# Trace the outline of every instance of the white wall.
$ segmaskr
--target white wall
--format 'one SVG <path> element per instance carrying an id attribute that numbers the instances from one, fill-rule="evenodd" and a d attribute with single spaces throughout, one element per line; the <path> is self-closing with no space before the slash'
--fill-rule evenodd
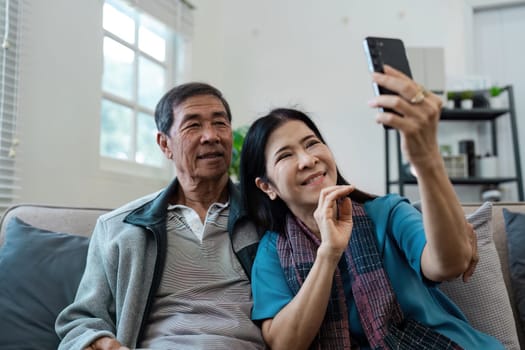
<path id="1" fill-rule="evenodd" d="M 507 7 L 477 12 L 474 17 L 475 66 L 478 73 L 491 78 L 493 84 L 504 85 L 513 84 L 514 104 L 516 115 L 516 129 L 521 147 L 521 164 L 522 174 L 525 174 L 525 156 L 523 147 L 525 143 L 525 68 L 522 63 L 525 49 L 522 45 L 515 44 L 523 41 L 523 34 L 525 30 L 525 0 L 519 6 Z M 498 144 L 498 161 L 502 164 L 496 168 L 501 176 L 514 173 L 515 166 L 513 160 L 515 155 L 508 138 L 509 132 L 512 128 L 509 118 L 502 117 L 497 120 Z M 516 194 L 517 188 L 512 183 L 504 188 L 509 195 Z"/>
<path id="2" fill-rule="evenodd" d="M 231 102 L 235 124 L 245 124 L 276 106 L 297 106 L 310 113 L 319 124 L 336 156 L 339 165 L 346 178 L 366 190 L 377 193 L 384 193 L 384 130 L 373 121 L 375 111 L 367 107 L 367 100 L 374 96 L 362 46 L 363 37 L 370 35 L 401 37 L 407 46 L 445 47 L 447 73 L 453 75 L 464 74 L 467 64 L 465 59 L 464 14 L 467 8 L 462 1 L 452 0 L 357 1 L 337 0 L 326 2 L 310 0 L 265 0 L 220 0 L 216 1 L 200 0 L 195 2 L 197 9 L 193 52 L 193 78 L 211 81 L 221 87 Z"/>
<path id="3" fill-rule="evenodd" d="M 235 125 L 246 124 L 272 107 L 296 105 L 310 113 L 319 123 L 338 160 L 341 170 L 349 180 L 367 191 L 384 193 L 383 129 L 373 122 L 374 111 L 367 107 L 366 102 L 373 94 L 361 42 L 366 35 L 401 37 L 407 46 L 445 46 L 447 74 L 460 75 L 466 73 L 469 23 L 466 19 L 471 7 L 463 1 L 451 0 L 379 0 L 359 1 L 337 0 L 328 1 L 300 0 L 191 0 L 196 5 L 194 39 L 192 47 L 191 79 L 210 82 L 222 89 L 232 105 Z M 161 187 L 163 183 L 149 179 L 121 175 L 100 171 L 98 163 L 98 140 L 101 69 L 101 0 L 28 0 L 31 5 L 25 36 L 26 40 L 22 63 L 20 97 L 21 143 L 19 147 L 21 186 L 19 201 L 71 205 L 96 205 L 112 207 Z"/>
<path id="4" fill-rule="evenodd" d="M 101 89 L 102 53 L 101 38 L 102 0 L 30 0 L 24 29 L 19 92 L 19 163 L 20 191 L 18 201 L 64 205 L 97 206 L 114 207 L 132 199 L 160 188 L 163 183 L 149 179 L 104 172 L 99 169 L 98 142 Z"/>

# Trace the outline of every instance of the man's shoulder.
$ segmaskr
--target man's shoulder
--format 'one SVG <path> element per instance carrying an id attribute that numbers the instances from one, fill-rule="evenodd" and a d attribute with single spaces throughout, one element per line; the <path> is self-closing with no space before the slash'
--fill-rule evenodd
<path id="1" fill-rule="evenodd" d="M 134 210 L 144 205 L 149 202 L 153 201 L 163 190 L 163 189 L 157 191 L 136 199 L 129 202 L 107 213 L 103 214 L 100 218 L 100 220 L 105 221 L 111 220 L 116 218 L 121 219 L 127 215 Z"/>

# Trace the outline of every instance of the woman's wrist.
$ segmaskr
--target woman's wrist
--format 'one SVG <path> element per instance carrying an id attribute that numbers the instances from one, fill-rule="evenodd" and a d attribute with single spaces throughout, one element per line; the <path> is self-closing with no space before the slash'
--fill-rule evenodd
<path id="1" fill-rule="evenodd" d="M 327 262 L 331 264 L 337 265 L 344 251 L 345 250 L 337 249 L 326 244 L 321 243 L 317 251 L 317 258 Z"/>
<path id="2" fill-rule="evenodd" d="M 442 157 L 439 152 L 433 152 L 417 159 L 413 159 L 410 164 L 413 166 L 415 171 L 418 176 L 422 176 L 426 174 L 434 174 L 439 173 L 442 171 L 446 171 L 445 165 Z"/>

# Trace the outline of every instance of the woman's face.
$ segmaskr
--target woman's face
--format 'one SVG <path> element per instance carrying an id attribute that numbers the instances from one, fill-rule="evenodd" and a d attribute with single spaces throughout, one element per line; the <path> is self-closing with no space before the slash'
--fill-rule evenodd
<path id="1" fill-rule="evenodd" d="M 323 188 L 336 184 L 337 176 L 336 165 L 332 154 L 328 147 L 301 121 L 291 120 L 278 127 L 270 136 L 265 149 L 266 171 L 269 181 L 265 182 L 260 178 L 256 179 L 256 185 L 272 199 L 281 198 L 295 215 L 316 209 L 320 192 Z"/>

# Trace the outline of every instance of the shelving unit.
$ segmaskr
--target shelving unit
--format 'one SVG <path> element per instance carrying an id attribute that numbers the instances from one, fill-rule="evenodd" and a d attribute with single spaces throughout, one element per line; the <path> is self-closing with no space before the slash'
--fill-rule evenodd
<path id="1" fill-rule="evenodd" d="M 450 178 L 453 185 L 499 185 L 505 183 L 516 183 L 518 198 L 522 202 L 524 199 L 523 180 L 521 170 L 521 165 L 519 149 L 519 141 L 515 110 L 513 91 L 513 87 L 510 85 L 503 88 L 508 98 L 508 108 L 502 109 L 483 108 L 463 109 L 442 109 L 440 122 L 467 122 L 472 121 L 481 122 L 488 122 L 490 125 L 492 155 L 497 156 L 498 154 L 497 129 L 496 120 L 501 117 L 510 117 L 510 139 L 513 151 L 515 172 L 514 176 L 485 178 L 477 177 Z M 399 190 L 399 195 L 404 195 L 406 185 L 413 185 L 417 184 L 417 179 L 411 175 L 407 175 L 405 171 L 402 156 L 400 134 L 393 129 L 385 129 L 386 194 L 391 192 L 391 186 L 397 185 Z M 397 178 L 392 178 L 390 166 L 391 162 L 390 156 L 390 133 L 395 132 L 396 140 Z"/>

